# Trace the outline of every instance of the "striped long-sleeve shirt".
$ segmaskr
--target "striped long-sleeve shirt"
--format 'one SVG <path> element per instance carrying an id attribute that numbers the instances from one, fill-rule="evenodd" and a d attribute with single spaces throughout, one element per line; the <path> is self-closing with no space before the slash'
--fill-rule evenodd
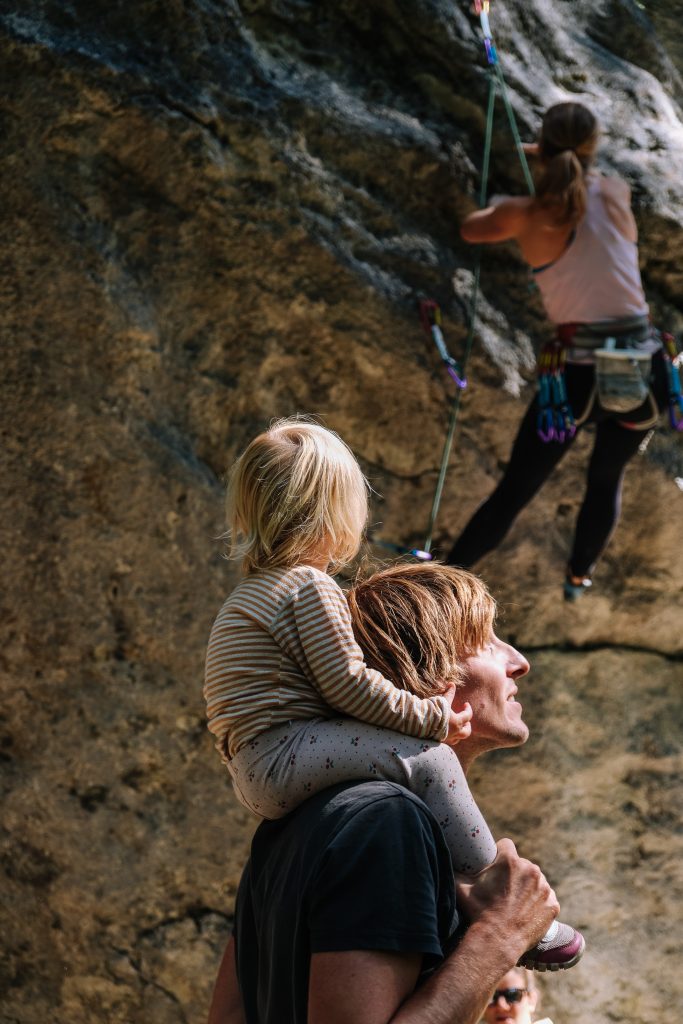
<path id="1" fill-rule="evenodd" d="M 207 652 L 204 692 L 207 704 L 208 724 L 223 758 L 230 757 L 265 730 L 292 720 L 334 717 L 335 712 L 421 738 L 445 739 L 448 730 L 450 707 L 445 697 L 422 699 L 395 686 L 380 673 L 367 667 L 353 634 L 350 613 L 343 592 L 329 575 L 307 565 L 288 569 L 264 570 L 245 577 L 226 600 L 213 625 Z"/>

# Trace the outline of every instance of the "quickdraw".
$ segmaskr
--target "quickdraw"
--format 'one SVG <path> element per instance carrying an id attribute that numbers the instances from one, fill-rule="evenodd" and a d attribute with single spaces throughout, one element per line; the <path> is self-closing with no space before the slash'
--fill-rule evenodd
<path id="1" fill-rule="evenodd" d="M 441 328 L 442 321 L 441 310 L 439 306 L 434 300 L 424 299 L 419 302 L 419 310 L 420 320 L 426 335 L 432 339 L 449 374 L 459 388 L 463 389 L 467 387 L 467 380 L 463 370 L 457 360 L 451 356 L 446 346 Z"/>
<path id="2" fill-rule="evenodd" d="M 487 58 L 489 65 L 495 65 L 499 62 L 496 49 L 492 39 L 490 24 L 488 16 L 490 7 L 489 0 L 474 0 L 474 12 L 479 16 Z"/>
<path id="3" fill-rule="evenodd" d="M 538 403 L 537 432 L 542 441 L 546 443 L 556 441 L 561 444 L 573 437 L 576 432 L 576 422 L 568 400 L 564 372 L 566 360 L 566 352 L 564 346 L 557 340 L 544 345 L 538 358 Z"/>
<path id="4" fill-rule="evenodd" d="M 419 304 L 419 315 L 421 324 L 426 334 L 434 343 L 447 371 L 460 390 L 467 388 L 467 380 L 461 365 L 449 352 L 444 339 L 441 327 L 442 323 L 442 316 L 440 306 L 432 299 L 420 299 Z M 411 548 L 381 539 L 373 536 L 370 541 L 375 545 L 384 548 L 397 554 L 410 556 L 421 561 L 432 561 L 433 556 L 428 549 Z"/>
<path id="5" fill-rule="evenodd" d="M 683 398 L 679 368 L 682 356 L 678 351 L 673 335 L 663 332 L 661 336 L 664 347 L 665 358 L 667 370 L 669 392 L 668 396 L 669 412 L 669 421 L 672 428 L 679 432 L 683 432 Z"/>

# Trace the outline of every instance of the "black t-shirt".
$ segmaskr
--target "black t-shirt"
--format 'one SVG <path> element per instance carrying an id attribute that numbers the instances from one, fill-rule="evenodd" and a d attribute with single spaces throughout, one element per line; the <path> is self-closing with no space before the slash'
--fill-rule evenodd
<path id="1" fill-rule="evenodd" d="M 244 871 L 237 896 L 234 928 L 238 977 L 244 1003 L 247 1024 L 306 1024 L 310 956 L 317 952 L 360 950 L 398 951 L 423 954 L 424 970 L 432 969 L 445 955 L 457 926 L 452 866 L 443 835 L 433 815 L 419 799 L 394 783 L 381 781 L 356 784 L 341 784 L 311 798 L 284 819 L 262 823 L 254 836 L 250 859 Z"/>

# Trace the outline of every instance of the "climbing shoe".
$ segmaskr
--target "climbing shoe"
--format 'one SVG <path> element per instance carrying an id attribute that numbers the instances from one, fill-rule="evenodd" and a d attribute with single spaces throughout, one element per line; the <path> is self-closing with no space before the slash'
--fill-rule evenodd
<path id="1" fill-rule="evenodd" d="M 556 921 L 537 945 L 527 952 L 518 962 L 518 966 L 537 971 L 556 971 L 571 968 L 581 959 L 585 948 L 585 941 L 581 933 L 570 926 L 561 922 Z"/>
<path id="2" fill-rule="evenodd" d="M 564 600 L 573 602 L 577 601 L 592 585 L 591 579 L 587 577 L 579 577 L 568 574 L 563 585 Z"/>

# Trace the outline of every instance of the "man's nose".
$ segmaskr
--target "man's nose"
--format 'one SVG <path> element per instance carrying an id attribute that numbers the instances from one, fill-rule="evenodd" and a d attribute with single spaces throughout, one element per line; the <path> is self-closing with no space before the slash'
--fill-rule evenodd
<path id="1" fill-rule="evenodd" d="M 530 670 L 530 665 L 526 658 L 516 649 L 508 644 L 509 649 L 508 653 L 509 657 L 508 662 L 509 667 L 508 671 L 508 675 L 515 679 L 519 678 L 527 674 Z"/>

